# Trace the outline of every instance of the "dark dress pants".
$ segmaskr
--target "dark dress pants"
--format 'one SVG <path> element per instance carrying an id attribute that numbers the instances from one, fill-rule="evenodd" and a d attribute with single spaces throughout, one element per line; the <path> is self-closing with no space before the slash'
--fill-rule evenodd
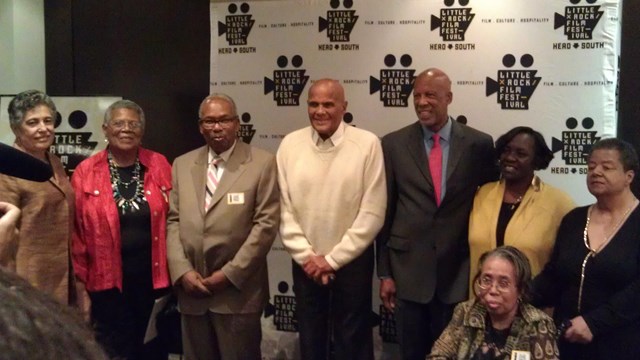
<path id="1" fill-rule="evenodd" d="M 293 261 L 293 271 L 294 291 L 296 299 L 296 315 L 300 340 L 301 358 L 307 360 L 325 360 L 329 359 L 344 360 L 373 360 L 372 309 L 372 280 L 374 257 L 371 245 L 363 254 L 336 272 L 336 279 L 328 286 L 319 285 L 307 277 L 300 265 Z"/>
<path id="2" fill-rule="evenodd" d="M 169 289 L 155 290 L 134 281 L 124 282 L 122 294 L 117 288 L 89 293 L 92 302 L 91 311 L 91 317 L 97 340 L 103 347 L 109 356 L 114 359 L 166 360 L 168 356 L 167 347 L 156 338 L 147 344 L 143 344 L 144 336 L 149 318 L 155 299 L 167 293 Z"/>
<path id="3" fill-rule="evenodd" d="M 443 304 L 435 296 L 430 303 L 423 304 L 405 300 L 397 299 L 395 312 L 398 340 L 400 346 L 401 358 L 404 360 L 423 360 L 430 352 L 432 345 L 446 327 L 451 319 L 456 304 Z"/>

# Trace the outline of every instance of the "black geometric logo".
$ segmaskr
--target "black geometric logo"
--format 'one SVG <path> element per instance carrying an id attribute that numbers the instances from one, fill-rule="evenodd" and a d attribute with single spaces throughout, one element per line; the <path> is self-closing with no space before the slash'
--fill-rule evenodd
<path id="1" fill-rule="evenodd" d="M 247 40 L 250 32 L 255 22 L 252 18 L 252 14 L 246 14 L 249 10 L 250 6 L 246 3 L 242 3 L 240 6 L 240 11 L 244 14 L 240 15 L 227 15 L 225 19 L 225 23 L 218 22 L 218 37 L 226 33 L 226 39 L 229 45 L 233 45 L 237 46 L 242 45 L 247 45 Z M 238 6 L 235 4 L 229 4 L 228 9 L 230 14 L 235 14 L 238 10 Z"/>
<path id="2" fill-rule="evenodd" d="M 555 12 L 554 21 L 554 30 L 564 26 L 564 33 L 567 37 L 568 40 L 591 40 L 593 31 L 603 14 L 599 5 L 585 6 L 566 6 L 564 16 Z M 586 3 L 591 4 L 595 3 L 598 0 L 585 0 Z M 571 4 L 576 4 L 580 3 L 580 0 L 570 0 Z"/>
<path id="3" fill-rule="evenodd" d="M 329 10 L 327 13 L 327 19 L 319 17 L 319 32 L 326 30 L 327 32 L 327 36 L 331 42 L 350 42 L 350 35 L 359 17 L 355 15 L 355 10 Z M 340 0 L 331 0 L 330 3 L 331 8 L 336 9 L 340 6 Z M 353 0 L 344 0 L 344 8 L 349 9 L 353 6 Z"/>
<path id="4" fill-rule="evenodd" d="M 407 107 L 409 102 L 408 99 L 413 89 L 415 69 L 380 69 L 380 80 L 370 75 L 370 94 L 373 94 L 379 90 L 379 98 L 384 107 Z M 384 64 L 389 68 L 393 67 L 396 63 L 396 56 L 389 54 L 384 57 Z M 405 54 L 400 57 L 400 64 L 405 68 L 409 67 L 412 63 L 411 55 Z"/>
<path id="5" fill-rule="evenodd" d="M 570 131 L 562 131 L 562 139 L 552 138 L 552 152 L 562 151 L 562 158 L 566 165 L 586 165 L 586 156 L 589 152 L 593 144 L 601 138 L 596 136 L 597 131 L 588 130 L 593 128 L 594 124 L 594 120 L 589 117 L 584 118 L 581 123 L 583 128 L 588 131 L 572 130 L 577 128 L 578 124 L 578 120 L 572 117 L 566 120 L 566 126 Z"/>
<path id="6" fill-rule="evenodd" d="M 296 301 L 294 296 L 282 295 L 274 295 L 274 305 L 268 304 L 265 309 L 265 317 L 273 316 L 273 323 L 278 331 L 291 332 L 298 332 L 296 314 Z M 286 294 L 289 290 L 288 282 L 282 281 L 278 283 L 278 290 L 280 294 Z"/>
<path id="7" fill-rule="evenodd" d="M 251 115 L 248 113 L 244 113 L 240 116 L 242 123 L 237 133 L 238 137 L 240 137 L 243 142 L 250 144 L 256 132 L 254 128 L 253 124 L 248 124 L 251 119 Z"/>
<path id="8" fill-rule="evenodd" d="M 67 175 L 71 175 L 79 163 L 92 155 L 97 146 L 98 142 L 89 140 L 93 133 L 91 132 L 64 132 L 56 131 L 53 144 L 50 148 L 51 152 L 59 157 L 66 170 Z M 88 120 L 87 114 L 84 111 L 78 110 L 71 112 L 68 118 L 69 126 L 74 129 L 81 129 L 87 124 Z M 62 124 L 62 116 L 58 111 L 54 125 L 55 129 Z"/>
<path id="9" fill-rule="evenodd" d="M 540 84 L 541 77 L 536 77 L 537 70 L 498 70 L 497 81 L 486 76 L 486 95 L 487 97 L 497 92 L 497 103 L 501 104 L 501 109 L 520 110 L 527 110 L 529 107 L 529 102 L 536 88 Z M 526 54 L 521 57 L 520 62 L 523 67 L 527 68 L 533 65 L 534 60 L 532 55 Z M 516 59 L 514 55 L 510 54 L 506 54 L 503 58 L 503 65 L 508 68 L 514 66 Z"/>
<path id="10" fill-rule="evenodd" d="M 300 97 L 309 78 L 310 77 L 305 75 L 306 69 L 293 69 L 291 70 L 274 70 L 272 80 L 264 76 L 264 95 L 273 92 L 273 100 L 276 101 L 277 106 L 298 106 Z M 288 60 L 286 56 L 282 55 L 277 58 L 277 65 L 282 69 L 286 68 L 288 64 Z M 291 60 L 291 64 L 296 68 L 302 66 L 303 60 L 300 55 L 294 55 Z"/>
<path id="11" fill-rule="evenodd" d="M 440 11 L 440 17 L 431 14 L 431 31 L 440 28 L 439 35 L 442 37 L 443 41 L 464 41 L 466 32 L 475 15 L 471 13 L 472 8 L 442 8 Z M 444 0 L 445 6 L 450 7 L 455 4 L 455 0 Z M 460 6 L 468 6 L 469 0 L 459 0 Z"/>

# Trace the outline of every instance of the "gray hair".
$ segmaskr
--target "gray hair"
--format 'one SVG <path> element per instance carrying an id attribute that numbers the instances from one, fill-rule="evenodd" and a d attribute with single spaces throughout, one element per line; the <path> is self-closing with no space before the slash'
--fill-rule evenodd
<path id="1" fill-rule="evenodd" d="M 145 127 L 145 115 L 143 109 L 139 105 L 134 102 L 130 100 L 122 99 L 124 100 L 119 100 L 110 105 L 105 111 L 103 125 L 107 125 L 111 120 L 113 116 L 113 111 L 120 109 L 128 109 L 136 112 L 140 120 L 143 130 Z"/>
<path id="2" fill-rule="evenodd" d="M 231 115 L 236 116 L 237 116 L 237 109 L 236 105 L 234 101 L 230 96 L 223 93 L 213 93 L 208 96 L 201 102 L 198 113 L 199 118 L 202 118 L 202 109 L 205 104 L 211 101 L 216 100 L 222 100 L 227 102 L 231 105 L 233 114 Z"/>
<path id="3" fill-rule="evenodd" d="M 502 246 L 484 253 L 480 257 L 478 264 L 478 270 L 473 280 L 473 284 L 477 284 L 476 283 L 482 273 L 482 267 L 486 260 L 495 257 L 503 259 L 511 263 L 514 268 L 516 286 L 520 294 L 520 298 L 525 302 L 529 300 L 530 294 L 530 285 L 532 277 L 532 272 L 529 260 L 523 252 L 512 246 Z M 476 292 L 476 297 L 479 297 Z"/>
<path id="4" fill-rule="evenodd" d="M 40 105 L 46 106 L 50 109 L 52 117 L 55 119 L 57 112 L 56 106 L 48 95 L 41 91 L 37 90 L 27 90 L 16 95 L 9 104 L 8 111 L 10 126 L 13 129 L 18 128 L 23 120 L 26 113 Z"/>

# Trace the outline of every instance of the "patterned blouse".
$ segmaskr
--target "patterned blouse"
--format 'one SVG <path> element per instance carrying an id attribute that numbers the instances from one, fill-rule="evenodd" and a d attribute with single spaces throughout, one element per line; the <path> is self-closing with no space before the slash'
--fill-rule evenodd
<path id="1" fill-rule="evenodd" d="M 519 311 L 508 332 L 500 336 L 500 330 L 487 329 L 487 312 L 485 307 L 474 299 L 456 305 L 452 320 L 434 345 L 431 352 L 427 359 L 510 359 L 513 351 L 517 351 L 530 354 L 529 357 L 523 356 L 523 359 L 540 360 L 556 360 L 560 357 L 555 337 L 556 329 L 552 319 L 543 312 L 527 304 L 520 305 Z"/>

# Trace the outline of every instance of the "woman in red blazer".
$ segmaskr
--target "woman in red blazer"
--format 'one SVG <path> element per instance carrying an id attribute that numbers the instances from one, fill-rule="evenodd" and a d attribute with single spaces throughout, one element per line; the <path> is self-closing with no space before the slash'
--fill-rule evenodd
<path id="1" fill-rule="evenodd" d="M 138 105 L 128 100 L 122 100 L 113 104 L 107 109 L 102 127 L 108 142 L 107 149 L 83 161 L 76 169 L 72 178 L 72 185 L 76 192 L 76 222 L 72 240 L 73 264 L 85 313 L 90 316 L 99 342 L 103 345 L 111 357 L 131 359 L 167 359 L 167 352 L 157 340 L 144 345 L 143 341 L 149 317 L 155 299 L 168 292 L 169 278 L 166 260 L 166 216 L 168 209 L 168 193 L 171 187 L 171 166 L 163 155 L 140 147 L 145 127 L 144 112 Z"/>

